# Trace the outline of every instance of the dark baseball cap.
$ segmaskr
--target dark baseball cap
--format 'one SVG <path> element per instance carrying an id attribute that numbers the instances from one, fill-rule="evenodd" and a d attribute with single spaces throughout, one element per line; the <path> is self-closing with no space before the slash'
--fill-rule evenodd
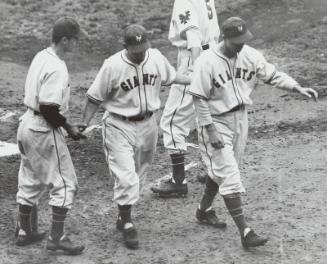
<path id="1" fill-rule="evenodd" d="M 138 52 L 142 52 L 147 50 L 150 46 L 150 44 L 147 38 L 147 34 L 146 30 L 143 26 L 136 24 L 132 24 L 128 26 L 127 26 L 124 33 L 124 43 L 126 47 L 129 51 L 137 53 Z"/>
<path id="2" fill-rule="evenodd" d="M 238 44 L 246 43 L 246 42 L 250 41 L 253 37 L 252 33 L 247 29 L 245 21 L 238 17 L 230 17 L 222 23 L 222 29 L 223 39 L 227 39 L 233 43 Z"/>

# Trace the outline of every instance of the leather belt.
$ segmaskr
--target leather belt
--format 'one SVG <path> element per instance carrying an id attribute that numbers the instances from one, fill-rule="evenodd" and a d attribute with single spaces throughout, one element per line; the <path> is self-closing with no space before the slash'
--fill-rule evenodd
<path id="1" fill-rule="evenodd" d="M 245 109 L 245 105 L 244 104 L 238 105 L 233 108 L 226 113 L 233 112 L 241 110 L 244 110 Z"/>
<path id="2" fill-rule="evenodd" d="M 28 107 L 28 109 L 32 112 L 33 112 L 34 115 L 41 115 L 41 113 L 39 111 L 35 110 L 32 108 Z"/>
<path id="3" fill-rule="evenodd" d="M 136 122 L 145 120 L 149 118 L 153 115 L 153 112 L 148 112 L 146 113 L 137 115 L 128 117 L 120 115 L 115 113 L 111 113 L 112 115 L 125 121 L 127 121 Z"/>
<path id="4" fill-rule="evenodd" d="M 209 44 L 206 44 L 202 46 L 202 50 L 206 50 L 209 49 L 210 45 L 209 47 Z"/>

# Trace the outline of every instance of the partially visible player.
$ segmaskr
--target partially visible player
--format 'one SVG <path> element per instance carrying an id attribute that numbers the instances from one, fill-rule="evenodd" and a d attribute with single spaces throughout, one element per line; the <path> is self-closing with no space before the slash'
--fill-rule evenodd
<path id="1" fill-rule="evenodd" d="M 146 175 L 146 170 L 152 162 L 157 143 L 158 131 L 155 114 L 160 107 L 160 92 L 161 86 L 168 86 L 173 83 L 190 84 L 190 78 L 176 72 L 165 57 L 156 49 L 152 49 L 148 40 L 145 28 L 140 25 L 134 24 L 127 27 L 124 33 L 124 43 L 125 49 L 113 55 L 105 60 L 93 83 L 87 92 L 87 102 L 84 112 L 82 130 L 86 128 L 100 105 L 106 110 L 103 119 L 103 133 L 104 149 L 109 169 L 115 178 L 114 191 L 114 201 L 118 206 L 119 213 L 116 225 L 119 230 L 123 231 L 124 242 L 127 247 L 134 249 L 138 248 L 139 243 L 136 229 L 132 221 L 131 212 L 132 207 L 139 199 L 140 186 Z"/>
<path id="2" fill-rule="evenodd" d="M 217 18 L 214 0 L 176 0 L 174 4 L 168 37 L 171 42 L 178 50 L 178 59 L 177 57 L 178 70 L 184 71 L 188 69 L 192 69 L 194 62 L 203 50 L 208 49 L 218 43 L 220 33 Z M 194 107 L 191 95 L 186 93 L 190 86 L 182 85 L 174 85 L 173 89 L 171 89 L 164 109 L 160 124 L 163 131 L 163 137 L 164 145 L 171 157 L 172 171 L 172 178 L 167 181 L 163 181 L 151 187 L 153 192 L 165 197 L 174 196 L 185 196 L 188 192 L 187 183 L 185 177 L 185 154 L 187 150 L 185 138 L 188 136 L 191 129 L 195 128 L 195 122 Z"/>
<path id="3" fill-rule="evenodd" d="M 197 60 L 194 67 L 194 73 L 189 93 L 193 95 L 194 102 L 199 121 L 199 140 L 202 156 L 207 168 L 209 177 L 207 177 L 206 186 L 202 199 L 196 212 L 196 216 L 199 221 L 210 224 L 208 220 L 212 215 L 212 203 L 218 192 L 222 195 L 224 202 L 240 232 L 242 244 L 244 248 L 254 247 L 263 245 L 267 242 L 267 238 L 259 236 L 248 226 L 243 213 L 241 195 L 245 190 L 241 181 L 239 167 L 246 143 L 248 132 L 247 106 L 253 104 L 250 96 L 255 86 L 257 80 L 261 80 L 267 84 L 283 89 L 297 92 L 308 97 L 312 97 L 316 99 L 318 95 L 316 91 L 310 88 L 303 88 L 292 78 L 286 74 L 277 70 L 275 66 L 267 62 L 262 54 L 255 49 L 245 44 L 252 39 L 252 35 L 243 20 L 237 17 L 231 17 L 222 24 L 223 41 L 211 50 L 204 52 Z"/>
<path id="4" fill-rule="evenodd" d="M 47 244 L 47 250 L 62 250 L 68 254 L 76 255 L 81 253 L 85 247 L 75 245 L 64 235 L 64 222 L 68 211 L 72 206 L 77 188 L 77 179 L 69 151 L 66 144 L 62 129 L 63 127 L 73 139 L 77 140 L 84 137 L 79 131 L 77 126 L 73 126 L 66 118 L 70 94 L 69 77 L 65 61 L 66 54 L 73 51 L 77 44 L 80 32 L 80 26 L 73 18 L 62 18 L 55 22 L 52 32 L 52 45 L 36 54 L 31 64 L 26 78 L 24 103 L 28 109 L 20 119 L 17 138 L 21 156 L 21 163 L 19 171 L 17 201 L 19 205 L 19 224 L 16 246 L 24 246 L 41 240 L 45 237 L 45 233 L 38 232 L 36 226 L 37 220 L 35 210 L 39 199 L 45 189 L 49 189 L 50 199 L 49 203 L 52 207 L 52 225 Z"/>

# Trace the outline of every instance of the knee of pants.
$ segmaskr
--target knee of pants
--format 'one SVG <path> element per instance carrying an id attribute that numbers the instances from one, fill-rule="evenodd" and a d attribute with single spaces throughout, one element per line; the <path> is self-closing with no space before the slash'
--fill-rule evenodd
<path id="1" fill-rule="evenodd" d="M 115 189 L 126 189 L 124 190 L 134 189 L 134 188 L 139 186 L 139 177 L 135 172 L 133 173 L 128 173 L 124 175 L 117 175 L 115 183 Z"/>

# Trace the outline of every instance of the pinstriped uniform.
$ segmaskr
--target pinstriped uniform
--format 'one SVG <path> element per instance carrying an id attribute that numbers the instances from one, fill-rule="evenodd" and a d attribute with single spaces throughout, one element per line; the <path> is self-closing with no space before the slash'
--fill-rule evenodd
<path id="1" fill-rule="evenodd" d="M 67 145 L 61 128 L 55 129 L 49 125 L 39 112 L 39 104 L 58 105 L 61 113 L 67 113 L 70 93 L 69 82 L 69 76 L 65 62 L 59 58 L 51 48 L 47 48 L 36 55 L 33 60 L 28 72 L 25 85 L 25 93 L 24 104 L 29 108 L 26 112 L 20 119 L 17 137 L 18 144 L 21 154 L 21 161 L 18 178 L 18 185 L 17 202 L 21 204 L 30 205 L 37 204 L 38 200 L 45 189 L 48 188 L 50 192 L 50 205 L 59 207 L 70 208 L 73 202 L 77 188 L 77 181 L 75 171 Z"/>
<path id="2" fill-rule="evenodd" d="M 178 48 L 177 66 L 179 71 L 184 72 L 188 69 L 192 68 L 193 62 L 192 63 L 190 48 L 200 48 L 208 44 L 213 45 L 218 42 L 220 32 L 218 27 L 217 16 L 215 8 L 214 0 L 176 0 L 174 4 L 168 37 L 172 44 Z M 195 121 L 194 108 L 192 98 L 187 92 L 189 86 L 175 84 L 170 91 L 163 113 L 160 124 L 163 131 L 163 138 L 165 147 L 172 153 L 186 152 L 185 138 L 189 133 L 190 129 L 195 128 Z"/>

